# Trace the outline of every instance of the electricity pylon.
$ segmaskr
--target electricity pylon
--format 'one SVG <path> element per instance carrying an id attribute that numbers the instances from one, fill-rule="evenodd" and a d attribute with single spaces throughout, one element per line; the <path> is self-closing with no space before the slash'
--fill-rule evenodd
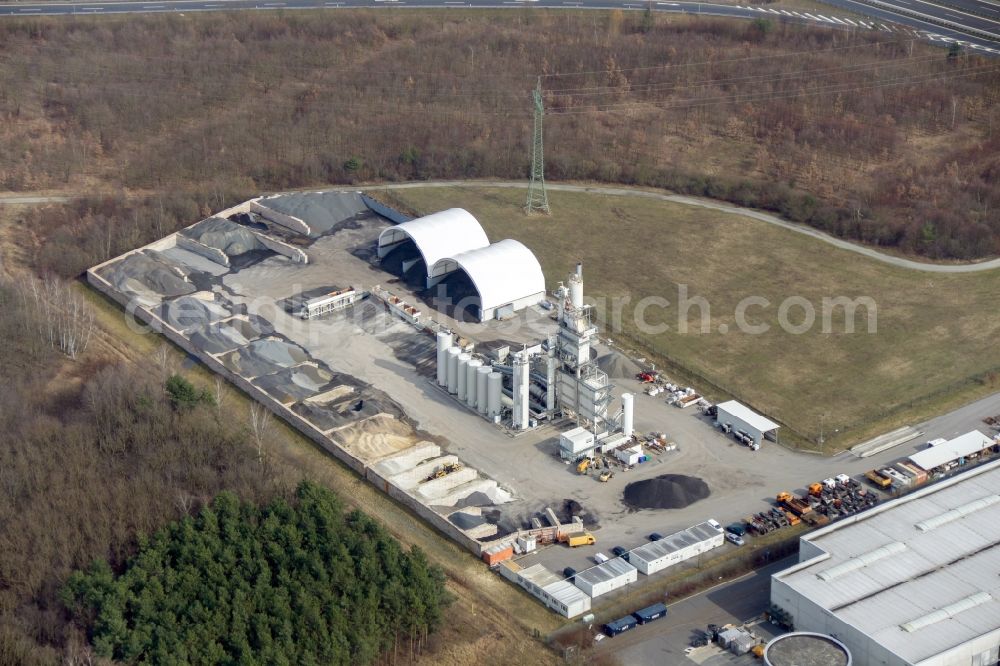
<path id="1" fill-rule="evenodd" d="M 533 92 L 534 110 L 534 124 L 531 177 L 525 209 L 527 214 L 538 213 L 550 214 L 550 210 L 544 180 L 543 127 L 543 117 L 544 113 L 541 88 L 540 76 Z"/>

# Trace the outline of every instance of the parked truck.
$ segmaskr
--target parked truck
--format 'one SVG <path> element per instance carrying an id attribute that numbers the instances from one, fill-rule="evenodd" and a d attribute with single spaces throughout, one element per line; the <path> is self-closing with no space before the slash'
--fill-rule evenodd
<path id="1" fill-rule="evenodd" d="M 568 546 L 573 548 L 586 545 L 592 545 L 596 543 L 596 540 L 592 533 L 585 531 L 580 532 L 570 533 L 559 533 L 558 538 L 559 542 L 566 543 Z"/>
<path id="2" fill-rule="evenodd" d="M 812 512 L 812 508 L 809 503 L 787 492 L 780 492 L 776 497 L 777 502 L 787 508 L 797 516 L 804 517 Z"/>
<path id="3" fill-rule="evenodd" d="M 880 470 L 874 469 L 865 473 L 865 477 L 875 486 L 882 489 L 886 489 L 890 487 L 892 483 L 892 479 Z"/>

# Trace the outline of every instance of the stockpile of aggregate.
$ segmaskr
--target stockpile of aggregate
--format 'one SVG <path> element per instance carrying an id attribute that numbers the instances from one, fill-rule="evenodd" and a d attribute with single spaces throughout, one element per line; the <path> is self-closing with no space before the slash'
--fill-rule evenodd
<path id="1" fill-rule="evenodd" d="M 305 399 L 328 387 L 334 375 L 328 370 L 310 363 L 306 363 L 271 374 L 256 378 L 253 383 L 283 404 Z"/>
<path id="2" fill-rule="evenodd" d="M 229 318 L 233 314 L 227 304 L 214 300 L 208 300 L 194 296 L 182 296 L 182 297 L 163 303 L 157 311 L 158 316 L 173 328 L 190 334 L 198 330 L 203 329 L 218 321 Z"/>
<path id="3" fill-rule="evenodd" d="M 600 369 L 606 373 L 611 379 L 634 378 L 640 371 L 640 367 L 633 361 L 622 354 L 617 352 L 611 352 L 597 358 L 597 364 Z"/>
<path id="4" fill-rule="evenodd" d="M 470 530 L 486 523 L 488 521 L 481 515 L 477 515 L 463 511 L 459 511 L 450 515 L 448 518 L 451 523 L 463 530 Z"/>
<path id="5" fill-rule="evenodd" d="M 191 342 L 198 348 L 213 354 L 223 353 L 247 345 L 250 339 L 245 334 L 244 326 L 235 326 L 230 322 L 211 324 L 197 331 L 190 335 Z"/>
<path id="6" fill-rule="evenodd" d="M 213 217 L 202 221 L 183 230 L 179 233 L 210 247 L 218 249 L 230 257 L 242 255 L 248 252 L 266 250 L 255 234 L 245 227 L 241 225 L 222 218 Z"/>
<path id="7" fill-rule="evenodd" d="M 650 479 L 631 483 L 626 486 L 624 492 L 624 503 L 632 509 L 678 509 L 686 507 L 695 502 L 707 498 L 711 494 L 708 486 L 702 479 L 683 475 L 668 474 Z"/>
<path id="8" fill-rule="evenodd" d="M 172 298 L 196 292 L 196 287 L 186 280 L 182 271 L 166 261 L 157 253 L 145 250 L 127 256 L 123 259 L 99 270 L 98 274 L 114 286 L 120 293 L 133 296 L 142 305 L 148 307 L 160 302 L 164 298 Z"/>
<path id="9" fill-rule="evenodd" d="M 353 219 L 370 211 L 360 195 L 354 192 L 311 192 L 279 195 L 261 200 L 260 204 L 272 210 L 304 221 L 311 229 L 313 237 L 327 233 L 343 222 Z"/>
<path id="10" fill-rule="evenodd" d="M 253 341 L 245 347 L 235 350 L 222 358 L 223 363 L 231 370 L 245 377 L 251 378 L 279 371 L 284 368 L 292 367 L 309 359 L 308 353 L 297 345 L 278 338 L 272 337 Z"/>

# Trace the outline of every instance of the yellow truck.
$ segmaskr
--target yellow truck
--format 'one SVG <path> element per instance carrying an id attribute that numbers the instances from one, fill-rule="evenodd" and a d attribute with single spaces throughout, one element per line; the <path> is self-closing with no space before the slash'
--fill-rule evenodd
<path id="1" fill-rule="evenodd" d="M 560 533 L 558 537 L 559 541 L 565 543 L 570 547 L 575 547 L 587 545 L 592 545 L 596 543 L 595 537 L 589 532 L 583 531 L 585 532 L 567 533 Z"/>

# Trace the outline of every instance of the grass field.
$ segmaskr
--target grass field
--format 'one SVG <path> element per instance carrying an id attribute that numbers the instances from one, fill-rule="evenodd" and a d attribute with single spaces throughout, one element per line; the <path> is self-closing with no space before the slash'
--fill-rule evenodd
<path id="1" fill-rule="evenodd" d="M 888 429 L 1000 389 L 1000 348 L 996 344 L 1000 321 L 995 305 L 1000 288 L 1000 270 L 970 275 L 936 275 L 895 268 L 757 220 L 679 204 L 596 194 L 549 192 L 553 216 L 526 218 L 521 212 L 525 191 L 465 187 L 398 190 L 386 196 L 424 214 L 453 206 L 468 208 L 482 223 L 491 239 L 516 238 L 530 247 L 540 259 L 550 289 L 579 261 L 584 261 L 585 293 L 590 298 L 629 296 L 619 332 L 608 331 L 613 338 L 665 362 L 681 376 L 717 397 L 734 395 L 784 424 L 783 440 L 814 448 L 823 430 L 826 451 L 838 449 Z M 834 309 L 829 332 L 821 331 L 823 297 L 872 298 L 877 306 L 877 332 L 869 335 L 865 308 L 858 308 L 854 334 L 846 333 L 844 309 Z M 816 323 L 807 333 L 792 334 L 779 326 L 779 304 L 792 295 L 806 299 L 816 312 Z M 689 333 L 678 332 L 679 285 L 687 285 L 688 298 L 704 297 L 710 306 L 710 332 L 702 334 L 699 307 L 688 309 Z M 641 334 L 633 316 L 635 303 L 648 295 L 666 298 L 671 306 L 646 309 L 646 322 L 671 326 L 668 332 Z M 750 334 L 737 331 L 735 311 L 742 298 L 765 297 L 772 305 L 747 309 L 747 321 L 771 326 L 766 334 Z M 791 307 L 787 318 L 793 325 L 803 322 L 803 308 Z"/>

